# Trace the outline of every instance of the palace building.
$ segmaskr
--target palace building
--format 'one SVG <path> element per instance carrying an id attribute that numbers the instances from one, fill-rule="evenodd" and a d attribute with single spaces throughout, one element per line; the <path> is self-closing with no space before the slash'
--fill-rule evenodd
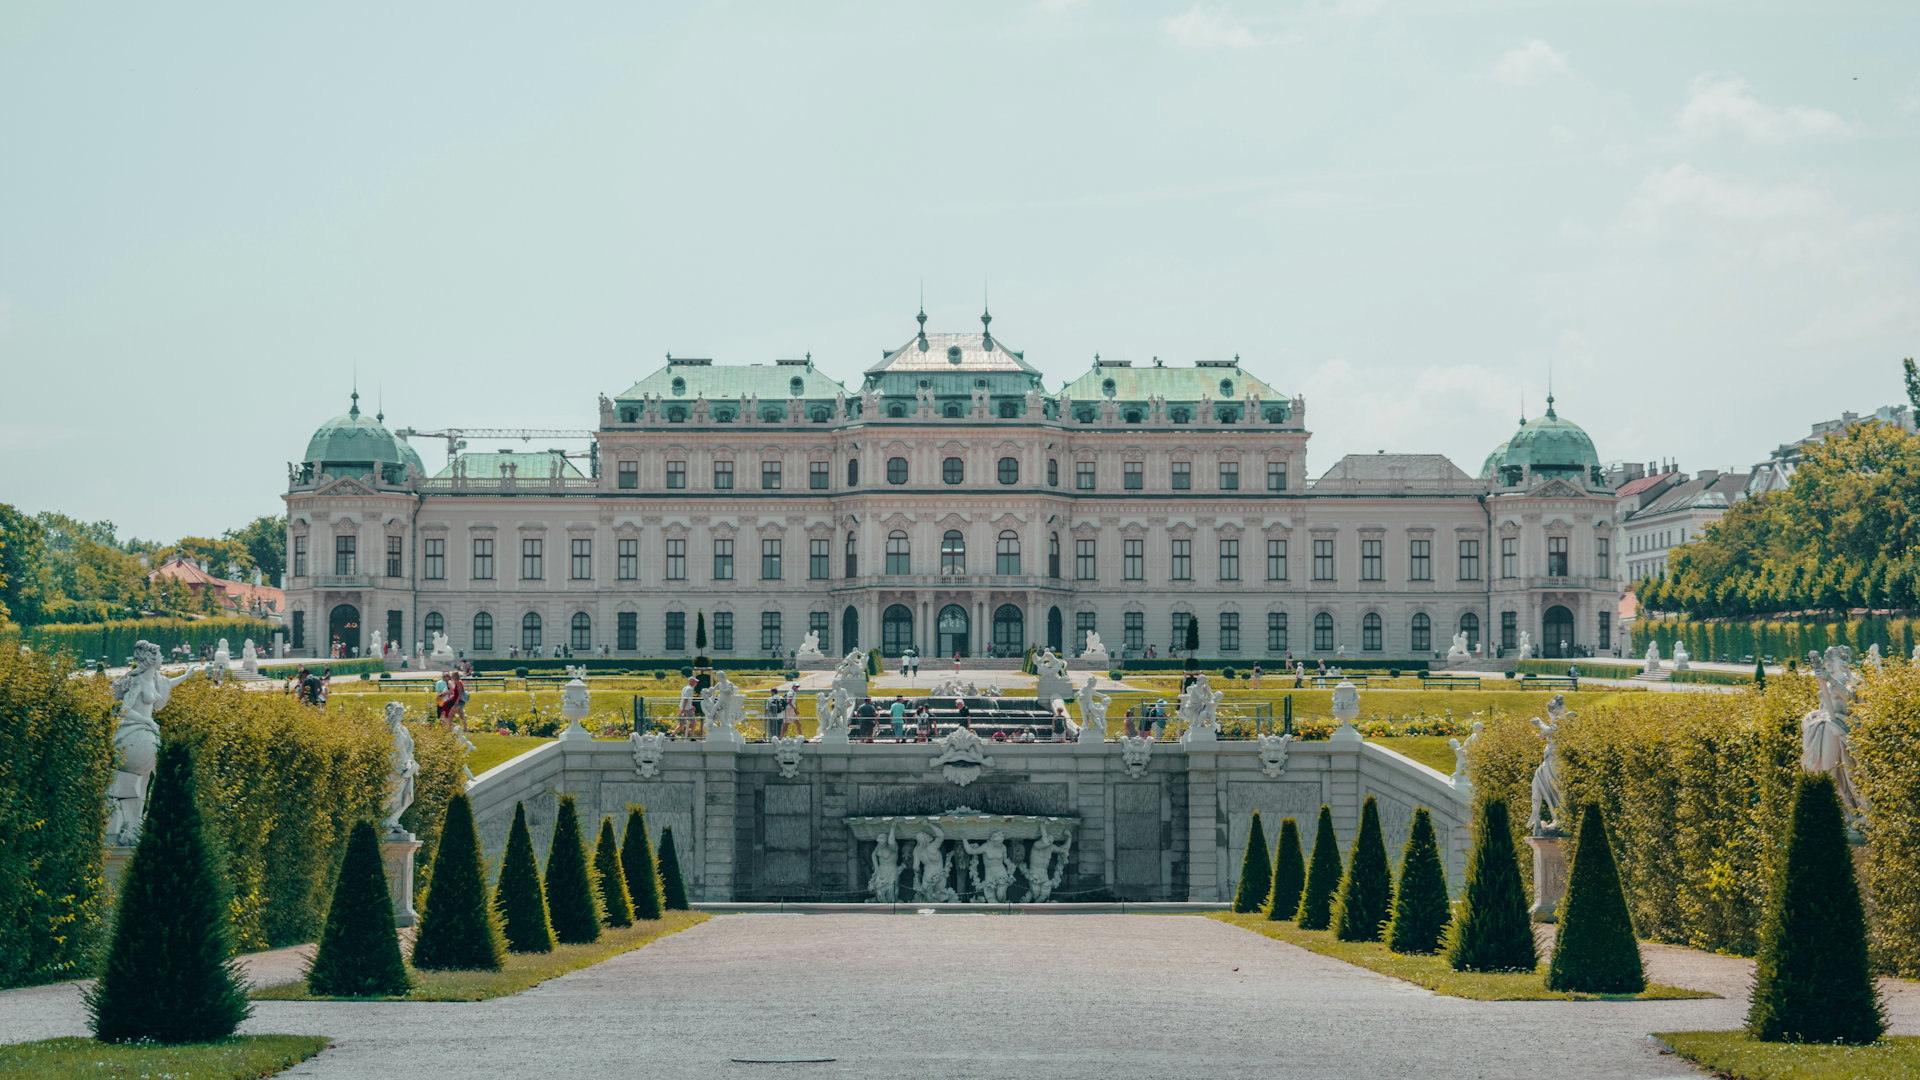
<path id="1" fill-rule="evenodd" d="M 1306 401 L 1281 393 L 1233 358 L 1184 367 L 1105 361 L 1052 392 L 1038 370 L 991 333 L 931 334 L 921 329 L 846 386 L 804 359 L 735 366 L 678 357 L 600 406 L 588 470 L 563 453 L 460 453 L 432 477 L 407 442 L 355 407 L 319 428 L 289 475 L 287 621 L 295 655 L 358 650 L 370 629 L 407 644 L 444 633 L 464 658 L 531 654 L 691 657 L 697 613 L 705 612 L 712 656 L 786 656 L 811 629 L 829 655 L 857 646 L 932 656 L 1010 654 L 1037 643 L 1078 652 L 1092 630 L 1115 656 L 1177 650 L 1196 619 L 1202 657 L 1433 661 L 1464 631 L 1470 643 L 1510 652 L 1528 630 L 1539 655 L 1569 657 L 1613 653 L 1621 583 L 1610 569 L 1617 503 L 1589 437 L 1554 412 L 1525 423 L 1470 476 L 1442 455 L 1349 455 L 1316 476 L 1310 470 Z"/>

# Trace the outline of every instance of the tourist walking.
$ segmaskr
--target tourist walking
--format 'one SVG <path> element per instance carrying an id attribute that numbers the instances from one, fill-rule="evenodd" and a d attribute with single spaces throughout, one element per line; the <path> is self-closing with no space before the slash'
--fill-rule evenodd
<path id="1" fill-rule="evenodd" d="M 897 741 L 904 740 L 904 721 L 906 709 L 903 696 L 897 696 L 890 708 L 893 738 Z"/>
<path id="2" fill-rule="evenodd" d="M 923 698 L 916 707 L 915 714 L 916 727 L 921 741 L 931 741 L 934 733 L 934 723 L 929 705 Z"/>
<path id="3" fill-rule="evenodd" d="M 961 654 L 959 650 L 956 650 L 953 655 L 953 671 L 956 675 L 961 671 L 960 666 Z"/>
<path id="4" fill-rule="evenodd" d="M 689 738 L 692 731 L 695 701 L 697 691 L 695 677 L 689 676 L 681 691 L 678 718 L 675 734 L 678 738 Z"/>
<path id="5" fill-rule="evenodd" d="M 785 737 L 787 723 L 791 722 L 796 735 L 803 735 L 805 731 L 801 728 L 797 702 L 799 688 L 797 683 L 789 686 L 785 699 L 782 724 L 780 734 Z"/>

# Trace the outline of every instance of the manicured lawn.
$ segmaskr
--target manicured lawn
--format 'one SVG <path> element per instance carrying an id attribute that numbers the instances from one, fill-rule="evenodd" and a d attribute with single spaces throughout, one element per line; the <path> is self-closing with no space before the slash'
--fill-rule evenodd
<path id="1" fill-rule="evenodd" d="M 1314 952 L 1418 985 L 1442 994 L 1477 1000 L 1616 1000 L 1714 998 L 1720 995 L 1654 984 L 1640 995 L 1577 994 L 1547 990 L 1544 985 L 1545 965 L 1531 973 L 1486 973 L 1454 971 L 1442 955 L 1422 956 L 1393 954 L 1382 943 L 1352 943 L 1335 940 L 1331 931 L 1303 931 L 1290 922 L 1273 922 L 1258 914 L 1215 913 L 1207 916 Z"/>
<path id="2" fill-rule="evenodd" d="M 211 1043 L 177 1045 L 113 1044 L 82 1038 L 62 1038 L 0 1046 L 0 1074 L 24 1080 L 71 1080 L 122 1077 L 177 1078 L 181 1080 L 244 1080 L 272 1075 L 318 1054 L 332 1043 L 329 1037 L 285 1035 L 237 1036 Z"/>
<path id="3" fill-rule="evenodd" d="M 599 942 L 588 945 L 558 945 L 547 954 L 508 954 L 505 967 L 499 972 L 450 971 L 446 972 L 424 972 L 408 967 L 416 988 L 407 997 L 386 1000 L 438 1001 L 476 1001 L 518 993 L 548 979 L 602 962 L 708 920 L 712 916 L 697 912 L 668 912 L 662 920 L 637 922 L 631 927 L 605 930 Z M 344 1000 L 310 996 L 303 981 L 257 989 L 251 996 L 257 1000 Z"/>
<path id="4" fill-rule="evenodd" d="M 1367 740 L 1399 753 L 1448 775 L 1452 774 L 1455 764 L 1455 754 L 1447 744 L 1449 736 L 1396 736 L 1376 738 Z"/>
<path id="5" fill-rule="evenodd" d="M 468 738 L 475 746 L 475 750 L 466 757 L 465 764 L 476 777 L 485 771 L 554 739 L 514 735 L 501 735 L 480 731 L 468 731 Z"/>
<path id="6" fill-rule="evenodd" d="M 1870 1077 L 1880 1080 L 1907 1080 L 1920 1077 L 1920 1036 L 1889 1036 L 1872 1045 L 1858 1047 L 1760 1042 L 1743 1031 L 1658 1033 L 1654 1036 L 1683 1056 L 1712 1073 L 1750 1080 L 1853 1080 Z"/>

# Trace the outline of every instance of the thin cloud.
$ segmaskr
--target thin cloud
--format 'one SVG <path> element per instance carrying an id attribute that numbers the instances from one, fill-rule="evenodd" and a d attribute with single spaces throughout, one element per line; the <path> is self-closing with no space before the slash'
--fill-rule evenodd
<path id="1" fill-rule="evenodd" d="M 1091 0 L 1040 0 L 1039 7 L 1042 11 L 1050 13 L 1062 13 L 1087 4 Z"/>
<path id="2" fill-rule="evenodd" d="M 1551 79 L 1568 75 L 1570 70 L 1566 56 L 1542 40 L 1534 39 L 1515 47 L 1504 54 L 1494 66 L 1488 77 L 1494 81 L 1515 88 L 1537 85 Z"/>
<path id="3" fill-rule="evenodd" d="M 1252 48 L 1263 44 L 1245 24 L 1231 20 L 1225 11 L 1210 12 L 1197 4 L 1192 10 L 1163 21 L 1163 31 L 1174 44 L 1189 48 Z"/>
<path id="4" fill-rule="evenodd" d="M 1757 187 L 1703 173 L 1684 163 L 1667 170 L 1648 173 L 1622 211 L 1621 225 L 1634 232 L 1657 233 L 1665 216 L 1675 212 L 1693 212 L 1728 221 L 1758 221 L 1825 212 L 1831 205 L 1823 194 L 1802 185 Z"/>
<path id="5" fill-rule="evenodd" d="M 1675 128 L 1682 136 L 1697 140 L 1729 135 L 1755 144 L 1779 144 L 1809 137 L 1846 135 L 1851 129 L 1844 119 L 1830 111 L 1806 106 L 1770 107 L 1755 99 L 1750 83 L 1734 76 L 1701 75 L 1689 86 L 1688 99 L 1675 119 Z"/>

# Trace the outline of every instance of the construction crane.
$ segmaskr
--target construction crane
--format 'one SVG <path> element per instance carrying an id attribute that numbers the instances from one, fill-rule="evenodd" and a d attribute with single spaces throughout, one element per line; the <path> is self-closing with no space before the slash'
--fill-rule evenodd
<path id="1" fill-rule="evenodd" d="M 394 433 L 400 438 L 410 438 L 414 436 L 444 438 L 447 444 L 447 455 L 449 462 L 468 446 L 468 439 L 516 439 L 527 442 L 534 438 L 551 439 L 595 439 L 598 433 L 592 430 L 564 429 L 487 428 L 452 428 L 429 431 L 403 428 Z M 586 453 L 561 452 L 565 458 L 589 459 L 592 464 L 589 475 L 598 477 L 598 441 L 592 443 Z"/>

